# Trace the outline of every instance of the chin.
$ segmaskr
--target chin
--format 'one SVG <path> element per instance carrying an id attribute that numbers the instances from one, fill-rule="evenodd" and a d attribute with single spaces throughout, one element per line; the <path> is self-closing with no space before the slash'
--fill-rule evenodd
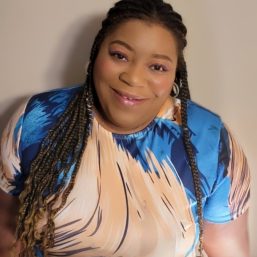
<path id="1" fill-rule="evenodd" d="M 114 132 L 123 134 L 134 133 L 139 131 L 145 128 L 150 122 L 145 121 L 142 119 L 141 118 L 137 120 L 133 119 L 130 120 L 126 114 L 126 118 L 116 119 L 114 119 L 110 121 L 112 125 Z"/>

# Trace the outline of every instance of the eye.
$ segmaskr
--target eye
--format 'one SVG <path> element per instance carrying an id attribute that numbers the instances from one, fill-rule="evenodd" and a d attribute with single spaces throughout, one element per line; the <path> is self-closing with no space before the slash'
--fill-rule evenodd
<path id="1" fill-rule="evenodd" d="M 155 71 L 164 72 L 168 71 L 167 67 L 161 64 L 153 64 L 155 65 L 151 65 L 150 68 L 151 69 Z"/>
<path id="2" fill-rule="evenodd" d="M 110 56 L 114 57 L 116 59 L 123 61 L 128 61 L 128 58 L 123 54 L 119 52 L 115 51 L 111 52 L 110 51 Z"/>

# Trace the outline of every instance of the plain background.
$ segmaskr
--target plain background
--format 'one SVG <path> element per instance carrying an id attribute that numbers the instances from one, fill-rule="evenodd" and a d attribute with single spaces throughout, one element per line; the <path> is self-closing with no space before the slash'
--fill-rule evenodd
<path id="1" fill-rule="evenodd" d="M 224 1 L 196 0 L 192 1 L 184 0 L 168 1 L 181 13 L 188 30 L 188 40 L 189 44 L 185 53 L 188 65 L 190 87 L 193 100 L 219 114 L 230 128 L 242 146 L 247 156 L 252 173 L 252 193 L 249 225 L 251 242 L 252 256 L 257 256 L 257 241 L 255 235 L 257 228 L 257 221 L 254 217 L 257 212 L 257 177 L 256 173 L 257 161 L 256 155 L 257 135 L 257 91 L 256 86 L 257 64 L 257 0 L 228 0 Z M 94 1 L 82 0 L 46 0 L 42 1 L 34 0 L 0 0 L 0 131 L 2 130 L 11 114 L 24 99 L 33 94 L 55 88 L 62 87 L 83 82 L 85 78 L 85 68 L 93 38 L 100 25 L 101 18 L 114 1 L 108 0 L 98 0 Z"/>

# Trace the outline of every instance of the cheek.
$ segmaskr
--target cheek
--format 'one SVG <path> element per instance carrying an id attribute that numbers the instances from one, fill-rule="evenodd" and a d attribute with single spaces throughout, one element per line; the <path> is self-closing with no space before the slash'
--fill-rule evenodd
<path id="1" fill-rule="evenodd" d="M 152 88 L 153 92 L 157 97 L 161 97 L 169 95 L 171 91 L 173 82 L 173 81 L 174 80 L 169 77 L 163 77 L 165 78 L 160 78 L 152 80 Z"/>
<path id="2" fill-rule="evenodd" d="M 112 79 L 116 71 L 115 67 L 110 59 L 111 58 L 106 58 L 100 57 L 96 59 L 94 71 L 95 82 L 97 83 L 98 81 L 101 82 L 107 82 Z"/>

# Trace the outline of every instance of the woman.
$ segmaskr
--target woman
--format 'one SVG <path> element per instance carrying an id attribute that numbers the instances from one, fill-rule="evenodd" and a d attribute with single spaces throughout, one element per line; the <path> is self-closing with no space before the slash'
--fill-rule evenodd
<path id="1" fill-rule="evenodd" d="M 110 9 L 93 44 L 86 82 L 83 86 L 55 90 L 35 95 L 16 113 L 3 134 L 1 150 L 1 189 L 15 196 L 19 196 L 20 204 L 16 232 L 21 246 L 21 256 L 135 256 L 139 257 L 170 256 L 196 256 L 197 242 L 201 256 L 203 247 L 209 256 L 249 256 L 247 233 L 247 212 L 249 196 L 249 173 L 246 160 L 240 148 L 218 116 L 191 101 L 187 80 L 187 71 L 183 53 L 186 43 L 186 29 L 179 14 L 174 11 L 170 5 L 160 0 L 121 0 Z"/>

